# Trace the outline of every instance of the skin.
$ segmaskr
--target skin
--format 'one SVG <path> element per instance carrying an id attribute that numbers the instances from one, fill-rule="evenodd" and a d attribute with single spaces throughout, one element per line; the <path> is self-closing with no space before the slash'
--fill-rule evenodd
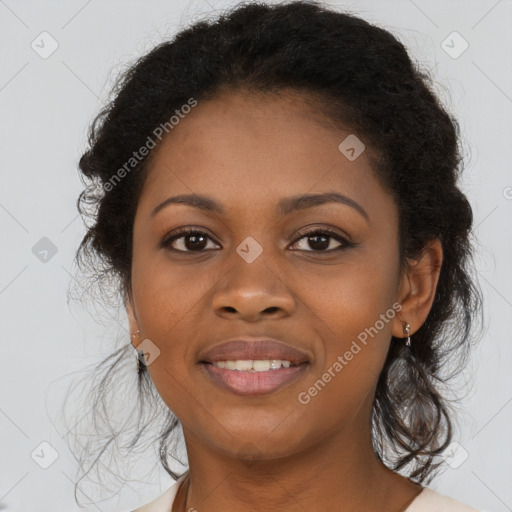
<path id="1" fill-rule="evenodd" d="M 306 97 L 290 92 L 262 97 L 232 91 L 199 103 L 166 138 L 154 155 L 134 220 L 131 291 L 126 306 L 132 332 L 141 331 L 134 345 L 147 338 L 161 351 L 147 368 L 160 395 L 182 423 L 189 463 L 189 477 L 182 486 L 172 509 L 223 512 L 254 510 L 306 511 L 335 510 L 399 512 L 404 510 L 423 488 L 390 470 L 376 458 L 371 445 L 370 420 L 375 387 L 393 336 L 404 338 L 402 319 L 411 325 L 411 335 L 423 324 L 432 306 L 442 261 L 440 240 L 434 240 L 408 270 L 399 268 L 397 206 L 375 177 L 369 158 L 369 148 L 351 162 L 337 148 L 350 131 L 329 126 Z M 242 397 L 213 385 L 198 362 L 200 352 L 236 335 L 271 336 L 300 348 L 310 355 L 312 364 L 299 380 L 264 397 Z M 397 302 L 403 307 L 306 406 L 297 400 L 299 393 L 308 390 L 364 330 L 371 326 Z M 335 191 L 350 197 L 365 209 L 369 220 L 347 204 L 329 203 L 277 216 L 276 203 L 286 197 Z M 170 204 L 151 217 L 151 211 L 170 196 L 192 193 L 209 196 L 224 205 L 224 214 L 206 212 L 185 204 Z M 174 248 L 190 251 L 180 253 L 158 245 L 165 235 L 187 226 L 198 228 L 209 236 L 202 252 L 190 250 L 190 236 L 173 241 Z M 335 238 L 327 238 L 328 248 L 320 249 L 298 230 L 312 231 L 330 226 L 358 245 L 339 251 L 324 253 L 341 245 Z M 250 265 L 235 250 L 250 235 L 264 250 Z"/>

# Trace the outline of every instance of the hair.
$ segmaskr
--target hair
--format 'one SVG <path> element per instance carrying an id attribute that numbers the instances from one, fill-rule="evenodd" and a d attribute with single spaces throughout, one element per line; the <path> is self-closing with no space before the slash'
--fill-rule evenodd
<path id="1" fill-rule="evenodd" d="M 82 182 L 87 185 L 78 198 L 78 209 L 84 220 L 91 219 L 74 261 L 106 295 L 113 292 L 125 303 L 131 280 L 133 218 L 148 171 L 150 156 L 139 161 L 112 187 L 113 170 L 122 168 L 137 149 L 147 144 L 153 134 L 192 98 L 199 102 L 217 97 L 222 92 L 246 92 L 250 94 L 279 94 L 286 91 L 302 93 L 334 126 L 350 128 L 371 149 L 373 169 L 380 183 L 394 198 L 399 215 L 399 255 L 402 270 L 418 257 L 435 237 L 442 242 L 443 261 L 432 307 L 423 325 L 412 335 L 413 353 L 408 350 L 401 338 L 393 338 L 378 382 L 372 412 L 372 437 L 375 454 L 389 467 L 420 484 L 431 480 L 442 463 L 441 454 L 453 438 L 453 421 L 449 398 L 442 387 L 465 367 L 472 343 L 475 316 L 481 312 L 481 292 L 473 273 L 472 208 L 457 184 L 463 165 L 459 125 L 433 92 L 433 83 L 428 73 L 412 62 L 403 44 L 390 32 L 349 13 L 336 11 L 313 1 L 298 1 L 270 5 L 254 2 L 239 4 L 211 20 L 203 19 L 186 28 L 141 57 L 118 77 L 110 100 L 93 121 L 88 133 L 88 147 L 79 160 Z M 106 440 L 87 472 L 100 463 L 108 448 L 121 450 L 119 436 L 128 434 L 127 449 L 131 453 L 148 434 L 149 445 L 158 443 L 160 463 L 175 480 L 179 475 L 169 466 L 169 456 L 183 464 L 171 447 L 181 423 L 159 398 L 145 365 L 135 360 L 131 343 L 125 343 L 95 368 L 89 398 L 97 436 L 107 428 Z M 125 411 L 131 431 L 119 422 L 110 423 L 111 401 L 122 399 Z M 124 369 L 135 390 L 129 400 L 118 392 L 120 374 Z M 99 445 L 97 439 L 81 447 L 81 463 Z"/>

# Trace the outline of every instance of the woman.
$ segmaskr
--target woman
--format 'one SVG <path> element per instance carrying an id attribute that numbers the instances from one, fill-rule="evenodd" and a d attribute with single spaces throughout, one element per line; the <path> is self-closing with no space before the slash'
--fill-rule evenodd
<path id="1" fill-rule="evenodd" d="M 96 119 L 79 168 L 90 183 L 78 201 L 82 213 L 94 206 L 93 220 L 78 251 L 78 261 L 117 283 L 128 314 L 131 342 L 115 353 L 98 393 L 137 348 L 138 395 L 123 395 L 126 407 L 136 405 L 137 428 L 130 449 L 150 429 L 165 470 L 178 481 L 156 500 L 136 510 L 146 512 L 182 511 L 357 510 L 388 512 L 465 511 L 476 510 L 425 486 L 443 464 L 443 453 L 453 440 L 452 414 L 439 388 L 450 375 L 445 362 L 456 359 L 462 368 L 472 341 L 471 326 L 482 305 L 479 289 L 472 277 L 471 207 L 457 185 L 462 159 L 459 149 L 458 126 L 431 91 L 427 75 L 413 65 L 403 45 L 387 31 L 314 2 L 296 1 L 277 5 L 247 3 L 210 22 L 198 22 L 144 56 L 119 80 L 114 99 Z M 169 467 L 168 456 L 179 458 L 169 444 L 182 427 L 189 469 L 180 475 Z M 151 404 L 164 403 L 159 430 L 147 428 L 154 419 L 143 421 Z"/>

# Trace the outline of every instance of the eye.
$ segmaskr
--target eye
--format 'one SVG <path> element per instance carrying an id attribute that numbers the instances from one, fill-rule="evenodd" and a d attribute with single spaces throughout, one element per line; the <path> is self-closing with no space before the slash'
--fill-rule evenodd
<path id="1" fill-rule="evenodd" d="M 300 238 L 295 241 L 293 245 L 295 245 L 303 239 L 307 239 L 304 245 L 307 244 L 314 249 L 311 251 L 304 248 L 299 248 L 300 250 L 304 250 L 307 252 L 332 252 L 342 250 L 348 247 L 352 247 L 356 244 L 350 242 L 336 231 L 328 228 L 321 228 L 313 230 L 301 234 Z M 338 246 L 333 248 L 329 248 L 333 239 L 338 242 Z"/>
<path id="2" fill-rule="evenodd" d="M 218 244 L 214 243 L 210 236 L 206 233 L 198 229 L 190 228 L 183 228 L 170 236 L 166 236 L 160 243 L 160 247 L 165 248 L 179 252 L 201 252 L 218 248 Z M 299 250 L 303 250 L 307 252 L 326 252 L 328 253 L 342 250 L 346 248 L 355 246 L 355 243 L 349 241 L 335 230 L 327 228 L 320 228 L 301 233 L 299 238 L 293 243 L 291 247 L 296 246 L 303 238 L 312 250 L 299 247 Z M 333 240 L 337 242 L 338 246 L 329 248 Z M 213 247 L 208 247 L 208 241 L 213 242 Z"/>
<path id="3" fill-rule="evenodd" d="M 207 247 L 207 241 L 212 239 L 205 232 L 191 228 L 184 228 L 175 233 L 171 236 L 166 236 L 159 245 L 163 248 L 169 248 L 172 250 L 179 252 L 200 252 L 211 249 Z"/>

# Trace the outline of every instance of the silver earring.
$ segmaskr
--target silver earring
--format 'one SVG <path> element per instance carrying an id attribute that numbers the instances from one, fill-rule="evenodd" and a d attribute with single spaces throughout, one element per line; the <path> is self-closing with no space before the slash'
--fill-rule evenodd
<path id="1" fill-rule="evenodd" d="M 407 336 L 406 345 L 406 346 L 410 347 L 411 346 L 410 329 L 410 324 L 403 322 L 403 331 L 406 336 Z"/>
<path id="2" fill-rule="evenodd" d="M 137 369 L 139 375 L 143 372 L 143 366 L 145 365 L 144 352 L 143 350 L 140 350 L 136 347 L 134 352 L 137 362 Z M 135 332 L 135 333 L 130 336 L 133 338 L 138 337 L 140 333 L 140 329 Z"/>

